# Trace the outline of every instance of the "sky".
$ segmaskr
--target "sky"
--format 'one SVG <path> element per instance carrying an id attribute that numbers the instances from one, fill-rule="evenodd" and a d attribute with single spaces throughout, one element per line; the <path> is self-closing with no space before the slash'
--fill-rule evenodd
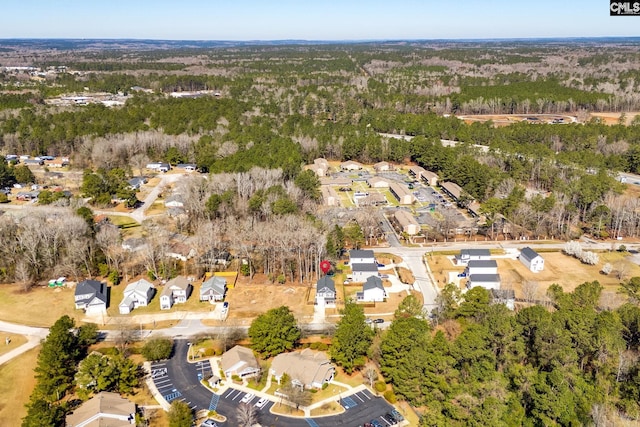
<path id="1" fill-rule="evenodd" d="M 605 0 L 539 0 L 535 1 L 503 0 L 385 0 L 126 0 L 0 0 L 0 38 L 122 38 L 178 40 L 282 40 L 292 39 L 313 40 L 451 39 L 640 36 L 640 16 L 609 16 L 609 2 Z"/>

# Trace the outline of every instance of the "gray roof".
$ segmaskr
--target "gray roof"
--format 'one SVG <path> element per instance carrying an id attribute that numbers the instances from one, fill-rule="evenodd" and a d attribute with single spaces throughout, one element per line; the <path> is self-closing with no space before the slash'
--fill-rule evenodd
<path id="1" fill-rule="evenodd" d="M 88 279 L 80 282 L 76 285 L 75 294 L 77 296 L 84 295 L 88 295 L 80 300 L 76 300 L 76 303 L 81 304 L 90 302 L 92 299 L 97 298 L 102 301 L 106 303 L 107 301 L 106 287 L 104 283 L 94 280 Z"/>
<path id="2" fill-rule="evenodd" d="M 498 274 L 472 274 L 469 279 L 471 283 L 477 284 L 478 283 L 491 283 L 500 282 L 500 275 Z"/>
<path id="3" fill-rule="evenodd" d="M 317 283 L 316 288 L 317 292 L 325 288 L 327 288 L 331 291 L 335 293 L 335 285 L 333 280 L 328 276 L 324 276 L 318 280 Z"/>
<path id="4" fill-rule="evenodd" d="M 471 268 L 497 268 L 497 261 L 495 260 L 471 260 L 468 262 L 468 266 L 471 270 Z"/>
<path id="5" fill-rule="evenodd" d="M 374 254 L 373 250 L 351 250 L 350 253 L 350 258 L 374 258 Z"/>
<path id="6" fill-rule="evenodd" d="M 539 256 L 539 254 L 529 247 L 524 247 L 526 248 L 521 249 L 520 256 L 529 261 L 533 259 L 538 256 Z"/>
<path id="7" fill-rule="evenodd" d="M 372 276 L 367 278 L 365 283 L 363 285 L 363 291 L 378 288 L 384 290 L 383 284 L 381 279 L 380 278 L 375 276 Z"/>
<path id="8" fill-rule="evenodd" d="M 354 263 L 356 264 L 352 264 L 352 271 L 355 272 L 371 272 L 378 271 L 378 269 L 377 264 L 373 263 Z"/>
<path id="9" fill-rule="evenodd" d="M 154 288 L 153 284 L 148 281 L 144 279 L 139 280 L 131 283 L 127 285 L 123 293 L 125 295 L 136 293 L 143 296 L 146 296 L 150 288 Z"/>
<path id="10" fill-rule="evenodd" d="M 225 295 L 226 285 L 226 279 L 218 276 L 214 276 L 203 282 L 200 291 L 200 296 L 212 290 L 215 294 L 221 295 Z"/>
<path id="11" fill-rule="evenodd" d="M 489 257 L 491 252 L 487 249 L 463 249 L 460 251 L 460 255 L 462 255 L 466 254 L 470 256 L 484 256 Z"/>

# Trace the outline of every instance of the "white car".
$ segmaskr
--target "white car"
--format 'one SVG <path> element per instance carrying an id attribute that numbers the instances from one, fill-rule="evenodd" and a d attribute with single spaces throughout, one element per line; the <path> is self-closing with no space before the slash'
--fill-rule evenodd
<path id="1" fill-rule="evenodd" d="M 259 408 L 263 408 L 268 402 L 268 399 L 265 397 L 263 397 L 254 405 Z"/>
<path id="2" fill-rule="evenodd" d="M 216 423 L 211 419 L 207 419 L 202 423 L 201 422 L 200 427 L 218 427 L 217 423 Z"/>
<path id="3" fill-rule="evenodd" d="M 240 402 L 243 403 L 248 403 L 256 396 L 252 393 L 246 393 L 244 397 L 242 398 Z"/>

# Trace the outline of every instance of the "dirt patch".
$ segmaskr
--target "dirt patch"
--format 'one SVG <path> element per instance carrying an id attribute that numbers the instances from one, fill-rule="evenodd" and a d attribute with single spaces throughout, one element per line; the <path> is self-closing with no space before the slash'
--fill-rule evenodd
<path id="1" fill-rule="evenodd" d="M 640 112 L 610 112 L 608 113 L 591 113 L 589 118 L 599 118 L 604 124 L 611 125 L 619 124 L 623 113 L 625 117 L 624 124 L 627 126 L 631 125 L 632 122 L 635 117 L 640 114 Z"/>
<path id="2" fill-rule="evenodd" d="M 286 283 L 282 284 L 272 284 L 264 275 L 255 275 L 250 283 L 246 277 L 239 278 L 235 288 L 229 289 L 226 299 L 230 304 L 229 319 L 244 319 L 249 323 L 255 318 L 270 309 L 285 305 L 289 307 L 297 319 L 313 315 L 313 304 L 307 304 L 310 294 L 313 290 L 312 286 Z"/>

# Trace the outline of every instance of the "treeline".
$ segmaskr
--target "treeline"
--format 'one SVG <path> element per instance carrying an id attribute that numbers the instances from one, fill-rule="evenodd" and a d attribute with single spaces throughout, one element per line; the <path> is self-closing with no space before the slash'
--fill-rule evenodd
<path id="1" fill-rule="evenodd" d="M 634 278 L 625 286 L 631 301 L 613 311 L 599 308 L 598 303 L 602 287 L 596 282 L 581 284 L 573 293 L 565 293 L 557 284 L 549 288 L 549 296 L 555 308 L 552 312 L 541 306 L 527 307 L 514 314 L 502 304 L 492 304 L 489 292 L 482 288 L 473 288 L 461 297 L 453 286 L 448 286 L 439 297 L 436 328 L 420 317 L 419 303 L 415 310 L 399 309 L 389 329 L 383 334 L 378 353 L 381 371 L 393 387 L 396 394 L 422 410 L 421 426 L 449 426 L 482 425 L 500 426 L 573 425 L 610 425 L 620 418 L 637 421 L 640 417 L 640 366 L 638 362 L 640 339 L 640 309 L 637 304 L 639 278 Z"/>

